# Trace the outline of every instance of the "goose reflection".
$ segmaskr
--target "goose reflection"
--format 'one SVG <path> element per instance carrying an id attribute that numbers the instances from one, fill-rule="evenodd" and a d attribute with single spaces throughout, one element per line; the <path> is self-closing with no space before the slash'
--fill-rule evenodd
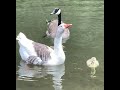
<path id="1" fill-rule="evenodd" d="M 62 79 L 63 81 L 62 77 L 65 73 L 65 68 L 64 64 L 55 66 L 35 66 L 27 65 L 25 62 L 21 61 L 20 64 L 19 68 L 17 72 L 17 80 L 32 81 L 37 81 L 39 77 L 40 78 L 44 78 L 48 75 L 52 75 L 53 86 L 55 90 L 62 90 Z"/>

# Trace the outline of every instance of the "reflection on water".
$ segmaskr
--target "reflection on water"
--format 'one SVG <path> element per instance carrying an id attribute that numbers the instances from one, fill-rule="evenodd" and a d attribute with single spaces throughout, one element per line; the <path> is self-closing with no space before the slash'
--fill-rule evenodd
<path id="1" fill-rule="evenodd" d="M 17 79 L 17 80 L 32 81 L 38 81 L 37 78 L 45 78 L 45 76 L 50 75 L 52 75 L 53 86 L 55 90 L 62 90 L 62 79 L 63 81 L 62 77 L 65 73 L 65 68 L 64 64 L 56 66 L 37 66 L 27 65 L 25 62 L 21 61 L 20 64 L 19 68 L 17 72 L 17 76 L 18 74 Z"/>

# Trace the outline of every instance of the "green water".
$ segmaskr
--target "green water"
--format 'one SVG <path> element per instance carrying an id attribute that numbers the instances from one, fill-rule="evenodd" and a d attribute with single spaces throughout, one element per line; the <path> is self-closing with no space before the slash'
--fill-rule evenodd
<path id="1" fill-rule="evenodd" d="M 66 47 L 65 49 L 66 59 L 65 63 L 62 65 L 50 67 L 30 66 L 29 66 L 22 62 L 18 51 L 18 44 L 16 41 L 16 89 L 19 90 L 104 90 L 104 1 L 102 0 L 16 0 L 16 35 L 20 32 L 21 32 L 25 33 L 27 37 L 37 42 L 43 43 L 47 45 L 52 45 L 50 39 L 46 38 L 42 38 L 42 37 L 45 33 L 46 29 L 47 29 L 45 20 L 49 19 L 58 18 L 55 15 L 51 16 L 50 13 L 54 8 L 58 7 L 62 9 L 62 20 L 67 23 L 72 23 L 73 25 L 71 29 L 70 27 L 71 34 L 70 38 L 64 46 Z M 96 57 L 100 64 L 100 66 L 95 70 L 97 71 L 95 75 L 98 76 L 95 78 L 91 78 L 90 75 L 90 68 L 87 67 L 86 62 L 89 59 L 94 56 L 95 57 Z"/>

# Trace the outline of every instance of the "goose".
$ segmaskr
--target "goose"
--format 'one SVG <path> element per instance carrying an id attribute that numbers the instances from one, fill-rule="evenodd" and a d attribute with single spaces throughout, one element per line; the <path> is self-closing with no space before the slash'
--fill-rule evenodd
<path id="1" fill-rule="evenodd" d="M 96 69 L 99 65 L 99 63 L 97 59 L 95 58 L 97 57 L 92 57 L 92 58 L 87 60 L 86 62 L 87 66 L 91 68 L 91 77 L 97 77 L 95 76 L 94 76 L 96 72 L 95 67 Z"/>
<path id="2" fill-rule="evenodd" d="M 62 21 L 61 20 L 61 9 L 57 8 L 56 8 L 52 11 L 53 12 L 49 14 L 51 15 L 55 14 L 58 15 L 58 19 L 51 20 L 47 21 L 49 20 L 46 20 L 48 30 L 46 31 L 46 35 L 43 37 L 47 37 L 45 36 L 52 38 L 53 42 L 56 34 L 57 28 L 61 23 L 65 23 Z M 62 43 L 67 43 L 65 42 L 69 39 L 70 35 L 70 32 L 68 28 L 64 28 L 66 29 L 63 34 L 62 37 Z"/>
<path id="3" fill-rule="evenodd" d="M 44 44 L 38 43 L 34 41 L 29 39 L 21 32 L 17 35 L 16 40 L 17 40 L 20 47 L 19 50 L 20 55 L 23 61 L 24 61 L 28 64 L 41 65 L 49 65 L 47 66 L 51 65 L 49 66 L 54 65 L 59 65 L 64 63 L 65 61 L 65 54 L 62 47 L 62 35 L 66 29 L 64 28 L 70 28 L 68 27 L 72 26 L 72 24 L 68 24 L 62 23 L 64 24 L 60 24 L 58 27 L 54 41 L 54 49 L 53 49 L 48 46 Z"/>

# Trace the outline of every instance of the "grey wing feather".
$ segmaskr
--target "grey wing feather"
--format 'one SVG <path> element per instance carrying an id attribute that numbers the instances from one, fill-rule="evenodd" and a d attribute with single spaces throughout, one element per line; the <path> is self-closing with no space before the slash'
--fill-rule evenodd
<path id="1" fill-rule="evenodd" d="M 40 57 L 42 61 L 47 61 L 50 57 L 51 59 L 50 52 L 48 46 L 43 44 L 34 42 L 33 44 L 36 52 L 38 56 L 39 57 Z"/>

